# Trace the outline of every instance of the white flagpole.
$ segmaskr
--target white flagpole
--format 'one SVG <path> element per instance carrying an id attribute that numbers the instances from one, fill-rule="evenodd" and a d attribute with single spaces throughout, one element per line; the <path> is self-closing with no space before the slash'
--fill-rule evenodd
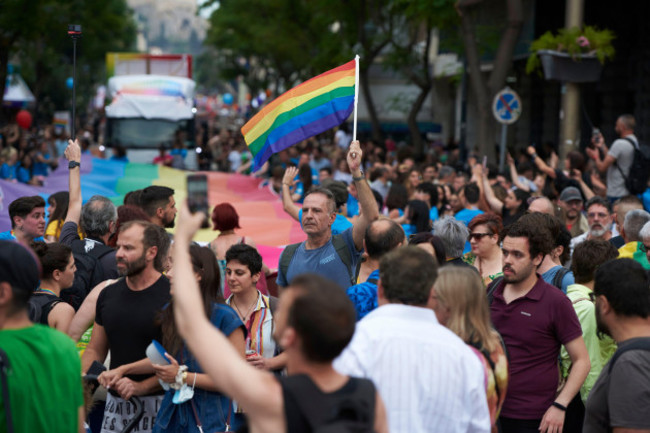
<path id="1" fill-rule="evenodd" d="M 358 104 L 359 84 L 359 62 L 360 58 L 358 54 L 355 57 L 355 91 L 354 104 L 353 127 L 353 135 L 352 140 L 356 142 L 357 136 L 357 108 Z"/>

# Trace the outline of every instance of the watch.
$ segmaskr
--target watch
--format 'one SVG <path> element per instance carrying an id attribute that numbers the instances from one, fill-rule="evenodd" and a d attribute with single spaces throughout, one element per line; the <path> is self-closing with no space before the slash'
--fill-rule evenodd
<path id="1" fill-rule="evenodd" d="M 365 180 L 365 178 L 363 170 L 360 170 L 361 175 L 357 177 L 355 176 L 352 177 L 353 181 L 358 181 Z"/>
<path id="2" fill-rule="evenodd" d="M 74 161 L 70 161 L 67 168 L 72 169 L 76 167 L 80 167 L 80 162 Z"/>

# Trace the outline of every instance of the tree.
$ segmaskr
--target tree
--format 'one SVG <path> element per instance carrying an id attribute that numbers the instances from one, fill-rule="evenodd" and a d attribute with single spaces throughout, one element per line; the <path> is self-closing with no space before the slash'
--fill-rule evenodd
<path id="1" fill-rule="evenodd" d="M 275 84 L 276 89 L 288 89 L 300 82 L 350 60 L 351 52 L 342 39 L 344 35 L 333 31 L 332 8 L 331 3 L 324 0 L 221 0 L 218 7 L 210 17 L 211 26 L 205 42 L 218 50 L 223 65 L 220 72 L 225 79 L 232 80 L 241 74 L 252 92 L 256 92 L 270 84 Z"/>
<path id="2" fill-rule="evenodd" d="M 32 89 L 37 101 L 36 116 L 46 117 L 53 108 L 69 106 L 69 93 L 65 87 L 66 78 L 72 76 L 72 43 L 67 34 L 67 24 L 82 24 L 83 35 L 77 46 L 77 94 L 80 101 L 85 102 L 91 97 L 94 85 L 104 81 L 105 53 L 111 51 L 124 51 L 132 48 L 135 40 L 136 28 L 131 13 L 124 0 L 85 1 L 81 0 L 1 0 L 0 8 L 0 79 L 6 72 L 6 65 L 12 55 L 20 64 L 23 76 Z M 44 104 L 50 106 L 47 113 L 40 113 Z M 0 86 L 3 92 L 5 80 L 1 79 Z"/>
<path id="3" fill-rule="evenodd" d="M 487 155 L 490 160 L 495 160 L 495 143 L 496 123 L 491 114 L 491 104 L 495 95 L 504 85 L 508 72 L 511 67 L 514 49 L 523 25 L 523 6 L 521 0 L 507 0 L 507 22 L 497 49 L 493 64 L 493 71 L 487 76 L 480 72 L 480 55 L 477 40 L 477 27 L 473 16 L 476 11 L 476 6 L 484 2 L 481 0 L 458 0 L 457 9 L 460 17 L 462 38 L 464 42 L 466 59 L 469 70 L 470 83 L 474 91 L 479 120 L 477 137 L 479 153 Z"/>

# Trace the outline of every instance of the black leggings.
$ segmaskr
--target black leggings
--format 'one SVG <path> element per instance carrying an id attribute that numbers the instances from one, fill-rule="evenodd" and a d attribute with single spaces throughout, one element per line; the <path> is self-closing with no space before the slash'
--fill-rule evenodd
<path id="1" fill-rule="evenodd" d="M 541 423 L 541 419 L 528 420 L 500 417 L 499 419 L 502 433 L 539 433 L 539 426 Z"/>

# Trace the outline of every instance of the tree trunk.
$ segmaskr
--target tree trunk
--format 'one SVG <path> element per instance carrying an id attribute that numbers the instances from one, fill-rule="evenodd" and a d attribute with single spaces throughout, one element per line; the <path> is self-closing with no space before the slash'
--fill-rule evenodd
<path id="1" fill-rule="evenodd" d="M 496 122 L 491 115 L 491 106 L 493 98 L 505 83 L 506 78 L 512 64 L 513 51 L 523 24 L 523 9 L 521 0 L 507 0 L 507 7 L 508 15 L 506 28 L 501 38 L 494 61 L 494 68 L 488 79 L 481 73 L 479 51 L 476 41 L 475 26 L 470 15 L 469 7 L 481 3 L 481 0 L 461 0 L 458 4 L 458 10 L 461 17 L 461 30 L 469 72 L 470 82 L 475 94 L 475 102 L 477 107 L 479 120 L 477 130 L 476 143 L 468 143 L 468 152 L 475 148 L 479 154 L 486 155 L 490 161 L 496 162 L 495 142 Z"/>
<path id="2" fill-rule="evenodd" d="M 371 123 L 372 133 L 372 139 L 376 141 L 378 145 L 381 144 L 382 136 L 381 128 L 374 102 L 370 88 L 369 77 L 369 66 L 367 67 L 363 67 L 359 69 L 359 78 L 361 87 Z"/>
<path id="3" fill-rule="evenodd" d="M 7 76 L 8 63 L 9 57 L 9 50 L 12 44 L 9 40 L 2 40 L 0 43 L 0 120 L 4 120 L 5 115 L 4 112 L 3 103 L 2 105 L 4 95 Z"/>
<path id="4" fill-rule="evenodd" d="M 417 155 L 422 155 L 424 152 L 424 140 L 422 139 L 422 135 L 417 124 L 417 116 L 429 93 L 431 88 L 431 85 L 429 81 L 429 85 L 423 88 L 420 88 L 420 92 L 413 104 L 409 112 L 407 119 L 407 124 L 411 135 L 414 148 Z"/>

